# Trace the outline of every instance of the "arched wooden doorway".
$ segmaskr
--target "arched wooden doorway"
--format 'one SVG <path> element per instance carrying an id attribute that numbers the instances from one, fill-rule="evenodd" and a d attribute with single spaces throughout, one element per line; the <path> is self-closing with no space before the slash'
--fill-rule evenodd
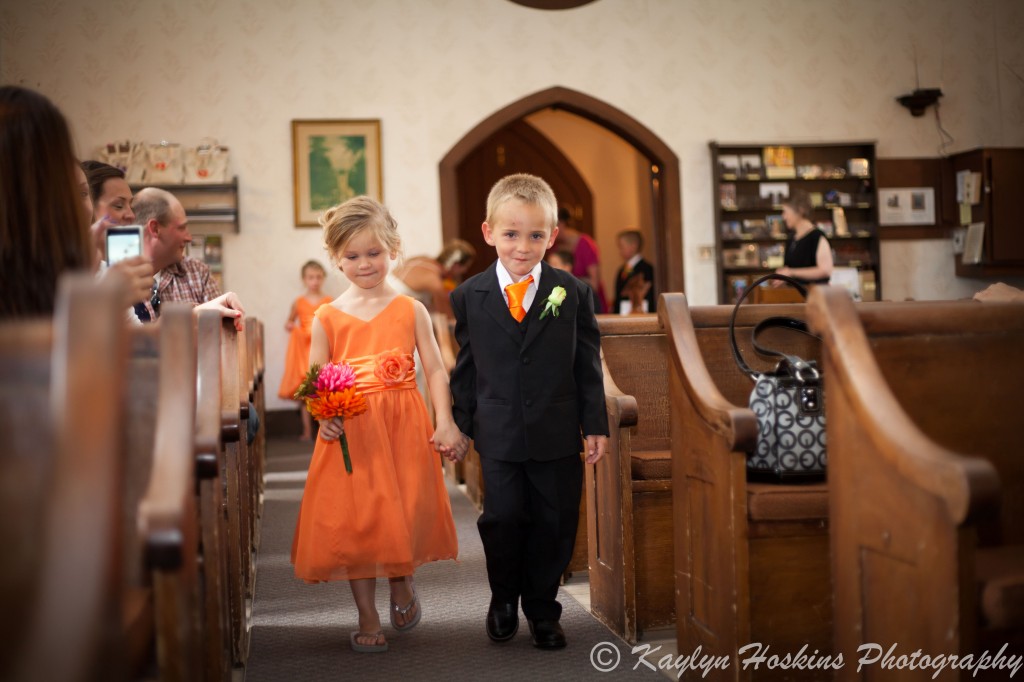
<path id="1" fill-rule="evenodd" d="M 684 285 L 679 161 L 674 152 L 651 131 L 627 114 L 606 103 L 584 94 L 564 87 L 555 87 L 531 95 L 509 105 L 488 117 L 469 132 L 445 155 L 439 166 L 441 195 L 442 233 L 445 241 L 458 237 L 461 214 L 459 202 L 457 170 L 460 164 L 490 137 L 513 122 L 545 108 L 563 109 L 597 123 L 622 138 L 652 161 L 651 177 L 655 236 L 657 244 L 656 278 L 658 291 L 683 291 Z"/>
<path id="2" fill-rule="evenodd" d="M 500 129 L 481 143 L 458 165 L 456 172 L 460 218 L 455 236 L 474 245 L 479 254 L 493 253 L 493 248 L 485 243 L 480 228 L 485 213 L 486 199 L 494 183 L 508 174 L 526 172 L 545 178 L 551 186 L 561 206 L 569 207 L 582 218 L 574 221 L 578 229 L 592 235 L 593 198 L 590 189 L 576 168 L 550 140 L 525 121 L 519 119 Z M 467 275 L 485 270 L 494 257 L 482 257 L 477 259 Z"/>

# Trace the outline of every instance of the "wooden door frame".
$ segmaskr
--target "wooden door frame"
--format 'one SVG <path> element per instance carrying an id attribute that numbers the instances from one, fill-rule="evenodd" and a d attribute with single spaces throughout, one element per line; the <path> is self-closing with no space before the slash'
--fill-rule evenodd
<path id="1" fill-rule="evenodd" d="M 439 164 L 441 203 L 442 233 L 445 242 L 458 237 L 459 217 L 456 170 L 459 164 L 479 145 L 497 131 L 514 121 L 546 108 L 561 109 L 590 120 L 622 138 L 650 160 L 653 167 L 651 180 L 654 205 L 654 234 L 657 247 L 656 277 L 659 291 L 684 291 L 683 246 L 681 211 L 681 183 L 678 157 L 657 135 L 631 116 L 600 100 L 567 88 L 557 86 L 533 94 L 510 104 L 483 120 L 454 145 Z M 678 267 L 668 266 L 673 260 Z"/>

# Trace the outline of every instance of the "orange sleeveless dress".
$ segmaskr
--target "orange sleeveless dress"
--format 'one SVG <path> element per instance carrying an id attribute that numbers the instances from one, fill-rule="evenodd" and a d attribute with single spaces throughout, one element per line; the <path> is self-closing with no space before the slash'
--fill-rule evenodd
<path id="1" fill-rule="evenodd" d="M 324 297 L 316 303 L 310 303 L 304 296 L 300 296 L 294 304 L 299 323 L 291 329 L 286 355 L 284 372 L 278 394 L 281 399 L 294 400 L 293 396 L 307 373 L 311 341 L 311 330 L 314 314 L 319 307 L 332 301 L 332 297 Z"/>
<path id="2" fill-rule="evenodd" d="M 415 369 L 409 369 L 397 385 L 387 386 L 373 374 L 379 353 L 396 349 L 411 356 L 415 346 L 415 315 L 412 298 L 398 295 L 373 319 L 365 322 L 328 304 L 315 312 L 328 335 L 332 362 L 348 362 L 356 371 L 356 386 L 367 398 L 368 411 L 344 421 L 353 473 L 346 473 L 339 440 L 329 443 L 317 438 L 304 489 L 291 556 L 297 578 L 311 582 L 411 575 L 416 567 L 430 561 L 457 558 L 457 538 L 439 456 L 428 441 L 434 433 L 422 398 L 415 385 Z"/>

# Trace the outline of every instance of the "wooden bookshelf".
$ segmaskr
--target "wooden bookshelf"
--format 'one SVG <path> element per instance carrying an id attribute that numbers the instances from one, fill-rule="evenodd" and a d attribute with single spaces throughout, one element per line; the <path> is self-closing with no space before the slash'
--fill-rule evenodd
<path id="1" fill-rule="evenodd" d="M 861 294 L 865 300 L 880 300 L 881 294 L 879 258 L 875 142 L 845 142 L 812 144 L 779 142 L 726 144 L 712 141 L 710 147 L 712 165 L 718 302 L 735 303 L 737 289 L 780 267 L 786 241 L 784 224 L 781 220 L 781 201 L 800 189 L 810 196 L 814 207 L 810 218 L 825 230 L 835 254 L 836 266 L 856 267 L 861 279 Z M 845 234 L 835 212 L 840 209 L 846 225 Z M 756 263 L 751 246 L 757 249 Z"/>

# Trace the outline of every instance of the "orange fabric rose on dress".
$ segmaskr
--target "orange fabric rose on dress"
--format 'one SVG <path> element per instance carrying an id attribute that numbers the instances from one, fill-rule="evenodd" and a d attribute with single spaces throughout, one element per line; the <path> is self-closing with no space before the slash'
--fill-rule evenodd
<path id="1" fill-rule="evenodd" d="M 405 382 L 409 374 L 414 368 L 414 361 L 412 355 L 396 348 L 381 353 L 377 356 L 373 374 L 387 386 L 393 386 Z"/>

